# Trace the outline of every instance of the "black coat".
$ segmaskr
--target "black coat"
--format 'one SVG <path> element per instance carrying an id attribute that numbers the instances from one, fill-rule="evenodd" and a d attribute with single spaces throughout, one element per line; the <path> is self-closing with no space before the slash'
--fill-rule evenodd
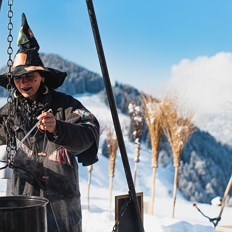
<path id="1" fill-rule="evenodd" d="M 48 209 L 48 231 L 53 232 L 57 231 L 54 217 L 59 225 L 59 231 L 66 232 L 76 232 L 81 231 L 81 208 L 79 187 L 78 166 L 76 159 L 85 166 L 90 165 L 98 161 L 97 155 L 99 138 L 99 125 L 95 117 L 77 100 L 70 96 L 54 91 L 51 92 L 52 102 L 52 110 L 57 122 L 57 131 L 56 135 L 49 133 L 43 133 L 36 128 L 24 142 L 22 146 L 18 149 L 14 159 L 14 170 L 12 179 L 8 182 L 7 191 L 8 195 L 22 195 L 45 196 L 50 202 Z M 5 144 L 7 136 L 6 131 L 5 121 L 8 116 L 9 103 L 8 103 L 0 109 L 0 144 Z M 27 132 L 22 126 L 19 118 L 16 114 L 12 120 L 15 123 L 13 127 L 15 131 L 17 143 L 24 137 Z"/>

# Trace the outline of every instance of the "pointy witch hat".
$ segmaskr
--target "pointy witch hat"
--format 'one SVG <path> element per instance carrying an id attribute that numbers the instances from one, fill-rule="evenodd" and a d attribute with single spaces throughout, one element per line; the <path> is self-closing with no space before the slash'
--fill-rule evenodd
<path id="1" fill-rule="evenodd" d="M 12 74 L 14 78 L 18 78 L 23 75 L 36 71 L 40 71 L 45 78 L 44 84 L 50 88 L 55 89 L 62 85 L 67 74 L 68 73 L 51 68 L 45 67 L 40 57 L 38 52 L 40 47 L 31 30 L 27 22 L 25 14 L 23 12 L 22 17 L 22 25 L 19 32 L 17 44 L 18 44 L 19 48 L 14 58 L 12 70 Z M 0 75 L 0 85 L 7 89 L 8 80 L 7 73 L 3 73 L 5 74 Z"/>

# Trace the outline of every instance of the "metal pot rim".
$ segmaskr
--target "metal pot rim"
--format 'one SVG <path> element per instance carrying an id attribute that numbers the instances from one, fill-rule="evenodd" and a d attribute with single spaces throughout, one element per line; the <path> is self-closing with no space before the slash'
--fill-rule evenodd
<path id="1" fill-rule="evenodd" d="M 11 210 L 19 210 L 31 208 L 42 207 L 46 206 L 49 202 L 47 198 L 36 196 L 25 196 L 21 195 L 19 196 L 6 196 L 0 197 L 0 211 Z M 5 201 L 9 200 L 10 201 L 18 202 L 23 201 L 29 201 L 27 202 L 35 201 L 35 203 L 33 204 L 28 205 L 24 204 L 23 206 L 17 206 L 1 207 L 1 200 Z"/>

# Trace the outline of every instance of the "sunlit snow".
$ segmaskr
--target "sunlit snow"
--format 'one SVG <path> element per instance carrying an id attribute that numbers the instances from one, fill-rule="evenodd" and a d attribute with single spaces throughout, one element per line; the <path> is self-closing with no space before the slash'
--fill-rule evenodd
<path id="1" fill-rule="evenodd" d="M 175 217 L 172 219 L 172 207 L 173 201 L 172 196 L 174 172 L 174 167 L 166 159 L 166 165 L 160 165 L 157 170 L 157 176 L 155 190 L 154 212 L 152 216 L 147 213 L 148 204 L 151 194 L 152 179 L 151 156 L 151 151 L 142 144 L 140 154 L 140 161 L 138 165 L 135 187 L 137 192 L 143 192 L 144 202 L 144 228 L 146 232 L 211 232 L 215 231 L 213 224 L 198 211 L 193 205 L 195 202 L 186 201 L 178 191 L 175 210 Z M 113 203 L 109 212 L 109 190 L 108 159 L 102 156 L 101 151 L 101 146 L 106 135 L 103 130 L 100 141 L 99 158 L 99 162 L 93 165 L 93 169 L 91 177 L 90 194 L 89 207 L 88 204 L 88 182 L 89 174 L 87 168 L 80 166 L 80 184 L 82 199 L 83 232 L 107 232 L 112 231 L 115 221 L 115 207 Z M 88 109 L 94 113 L 99 120 L 101 124 L 110 125 L 113 127 L 110 110 L 101 101 L 99 97 L 95 95 L 88 96 L 76 96 Z M 115 173 L 113 181 L 113 196 L 123 195 L 128 193 L 128 186 L 119 150 L 118 151 L 116 161 Z M 120 120 L 123 131 L 126 148 L 131 170 L 133 173 L 134 161 L 134 144 L 128 141 L 125 127 L 128 124 L 129 118 L 119 112 Z M 221 209 L 219 205 L 197 204 L 204 214 L 213 219 L 218 216 Z M 225 207 L 221 219 L 218 226 L 227 225 L 232 225 L 231 218 L 232 212 L 232 208 Z M 6 180 L 0 180 L 0 195 L 5 196 Z M 164 157 L 162 157 L 165 161 L 165 154 L 159 154 Z M 0 102 L 1 106 L 4 103 Z"/>

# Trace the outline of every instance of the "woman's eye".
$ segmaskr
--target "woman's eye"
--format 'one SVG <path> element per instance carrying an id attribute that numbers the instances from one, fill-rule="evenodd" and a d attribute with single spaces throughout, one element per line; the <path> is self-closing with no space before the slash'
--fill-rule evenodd
<path id="1" fill-rule="evenodd" d="M 30 79 L 34 77 L 34 75 L 33 74 L 32 74 L 25 75 L 27 76 L 25 77 Z"/>

